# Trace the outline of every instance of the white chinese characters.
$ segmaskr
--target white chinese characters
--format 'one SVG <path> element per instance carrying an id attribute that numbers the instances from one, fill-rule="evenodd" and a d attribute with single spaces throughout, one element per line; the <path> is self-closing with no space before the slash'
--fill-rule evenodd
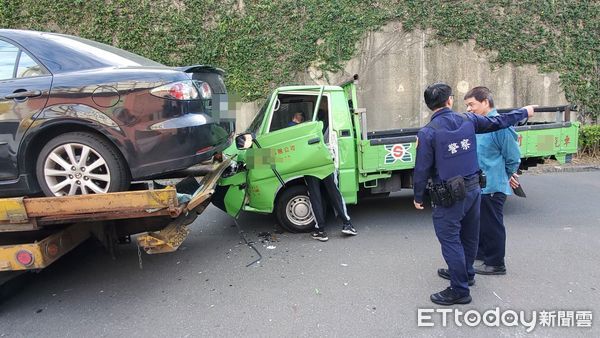
<path id="1" fill-rule="evenodd" d="M 457 150 L 459 147 L 457 143 L 452 143 L 448 145 L 448 151 L 452 154 L 458 153 L 457 152 Z"/>
<path id="2" fill-rule="evenodd" d="M 471 145 L 468 139 L 463 139 L 461 142 L 461 147 L 463 150 L 467 150 L 469 149 Z"/>
<path id="3" fill-rule="evenodd" d="M 471 143 L 469 139 L 463 139 L 460 141 L 460 145 L 456 142 L 455 142 L 448 144 L 448 151 L 452 154 L 456 154 L 460 148 L 465 151 L 466 151 L 470 149 L 472 144 Z"/>

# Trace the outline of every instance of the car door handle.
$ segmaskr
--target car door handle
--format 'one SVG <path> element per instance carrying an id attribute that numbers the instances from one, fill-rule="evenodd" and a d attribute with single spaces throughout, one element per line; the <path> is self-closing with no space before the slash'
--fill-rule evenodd
<path id="1" fill-rule="evenodd" d="M 39 90 L 35 90 L 31 91 L 24 91 L 14 92 L 11 94 L 5 96 L 4 98 L 8 100 L 9 99 L 21 99 L 31 97 L 36 97 L 41 95 L 43 93 Z"/>
<path id="2" fill-rule="evenodd" d="M 313 138 L 308 140 L 308 144 L 310 145 L 314 144 L 319 143 L 320 139 L 321 138 L 316 137 L 318 138 Z"/>

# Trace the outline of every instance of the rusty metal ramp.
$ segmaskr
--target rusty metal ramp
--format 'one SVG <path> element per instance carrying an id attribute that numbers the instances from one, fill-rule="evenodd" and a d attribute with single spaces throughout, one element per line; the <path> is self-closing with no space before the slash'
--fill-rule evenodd
<path id="1" fill-rule="evenodd" d="M 137 237 L 138 245 L 143 248 L 146 253 L 153 254 L 171 252 L 177 250 L 187 236 L 189 230 L 187 226 L 193 222 L 199 214 L 203 212 L 210 202 L 210 199 L 214 192 L 219 179 L 224 170 L 230 165 L 231 161 L 229 158 L 220 163 L 207 175 L 202 178 L 199 187 L 184 207 L 183 213 L 178 217 L 172 221 L 162 230 L 158 232 L 149 232 L 142 234 Z"/>
<path id="2" fill-rule="evenodd" d="M 58 224 L 64 224 L 78 221 L 82 222 L 158 216 L 165 216 L 178 217 L 184 209 L 179 205 L 175 188 L 168 187 L 164 189 L 122 192 L 101 194 L 55 197 L 25 198 L 12 198 L 0 199 L 0 232 L 38 230 L 47 225 Z"/>

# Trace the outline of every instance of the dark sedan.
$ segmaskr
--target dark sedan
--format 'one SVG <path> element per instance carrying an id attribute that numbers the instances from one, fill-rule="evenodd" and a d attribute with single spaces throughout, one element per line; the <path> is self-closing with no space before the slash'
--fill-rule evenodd
<path id="1" fill-rule="evenodd" d="M 231 140 L 230 133 L 219 125 L 218 104 L 212 105 L 214 91 L 223 94 L 222 70 L 208 66 L 168 67 L 135 54 L 103 44 L 73 36 L 40 32 L 0 29 L 0 196 L 30 195 L 41 191 L 48 196 L 58 196 L 109 192 L 127 190 L 131 181 L 145 179 L 183 169 L 210 158 L 228 146 Z"/>

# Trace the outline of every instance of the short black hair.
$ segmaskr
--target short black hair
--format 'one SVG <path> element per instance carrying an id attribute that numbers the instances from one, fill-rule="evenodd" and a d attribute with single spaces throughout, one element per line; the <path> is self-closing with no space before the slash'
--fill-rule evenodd
<path id="1" fill-rule="evenodd" d="M 464 101 L 470 98 L 473 98 L 479 102 L 483 102 L 483 100 L 487 99 L 489 103 L 490 108 L 494 108 L 494 104 L 493 97 L 489 88 L 483 86 L 479 86 L 473 88 L 467 92 L 464 97 Z"/>
<path id="2" fill-rule="evenodd" d="M 439 82 L 429 85 L 424 92 L 424 99 L 426 104 L 430 110 L 434 110 L 445 106 L 446 102 L 452 94 L 452 88 L 445 83 Z"/>

